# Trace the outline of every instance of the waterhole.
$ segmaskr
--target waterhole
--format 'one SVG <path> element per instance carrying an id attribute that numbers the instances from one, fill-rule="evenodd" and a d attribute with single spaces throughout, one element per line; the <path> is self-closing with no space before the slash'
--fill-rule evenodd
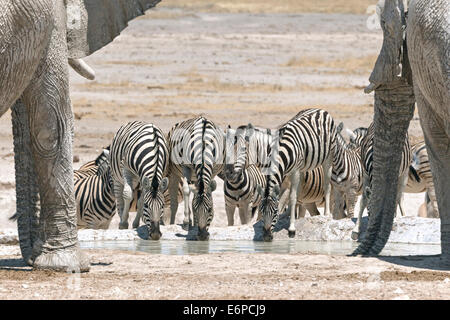
<path id="1" fill-rule="evenodd" d="M 221 240 L 199 241 L 161 240 L 160 241 L 140 240 L 131 241 L 127 240 L 116 241 L 86 241 L 80 242 L 80 247 L 88 249 L 112 249 L 144 252 L 152 254 L 179 255 L 201 254 L 231 252 L 238 253 L 277 253 L 281 254 L 294 253 L 307 253 L 337 255 L 345 255 L 349 254 L 357 247 L 358 243 L 347 241 L 311 241 L 289 240 L 278 240 L 271 242 L 266 242 L 243 240 Z M 440 254 L 441 249 L 439 244 L 420 244 L 398 243 L 388 243 L 381 254 L 391 256 L 426 255 L 433 255 Z"/>

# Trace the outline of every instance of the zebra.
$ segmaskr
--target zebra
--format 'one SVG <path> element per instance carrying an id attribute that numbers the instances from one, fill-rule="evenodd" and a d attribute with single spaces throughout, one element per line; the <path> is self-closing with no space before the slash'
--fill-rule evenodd
<path id="1" fill-rule="evenodd" d="M 267 169 L 270 160 L 273 144 L 276 140 L 272 134 L 271 129 L 255 127 L 250 122 L 248 125 L 238 127 L 235 134 L 235 139 L 236 149 L 244 152 L 238 152 L 236 161 L 234 174 L 237 175 L 245 171 L 246 166 L 250 167 L 257 166 L 261 170 Z M 304 217 L 307 209 L 311 216 L 320 215 L 317 206 L 324 205 L 324 181 L 323 168 L 319 167 L 313 170 L 300 173 L 300 187 L 298 191 L 296 210 L 296 217 Z M 289 194 L 290 184 L 289 180 L 285 179 L 281 187 L 281 194 L 279 204 L 279 212 L 284 212 Z M 261 185 L 265 189 L 265 178 Z M 254 191 L 246 186 L 242 187 Z M 232 176 L 229 171 L 227 175 Z M 260 214 L 258 214 L 258 221 L 260 218 Z"/>
<path id="2" fill-rule="evenodd" d="M 371 192 L 372 175 L 373 165 L 373 147 L 374 129 L 375 131 L 373 121 L 368 128 L 366 134 L 358 141 L 361 141 L 360 149 L 363 166 L 363 189 L 357 221 L 350 237 L 354 240 L 357 240 L 361 232 L 361 223 L 362 215 L 370 200 Z M 397 200 L 402 216 L 404 213 L 401 204 L 401 200 L 402 194 L 407 182 L 408 176 L 408 172 L 412 157 L 408 134 L 406 134 L 405 142 L 402 149 L 402 156 L 399 171 L 399 181 L 397 189 Z M 352 141 L 357 141 L 357 139 L 352 139 Z M 360 130 L 360 132 L 364 132 L 364 130 Z"/>
<path id="3" fill-rule="evenodd" d="M 133 227 L 138 227 L 141 216 L 148 228 L 151 239 L 158 240 L 161 236 L 160 227 L 160 218 L 163 213 L 164 205 L 164 192 L 168 186 L 168 179 L 166 175 L 169 162 L 169 154 L 166 139 L 162 131 L 154 125 L 140 121 L 133 121 L 120 127 L 113 139 L 111 146 L 110 161 L 115 195 L 120 218 L 119 229 L 127 229 L 130 204 L 133 197 L 133 191 L 140 185 L 142 193 L 138 200 L 136 218 L 133 223 Z"/>
<path id="4" fill-rule="evenodd" d="M 409 168 L 407 185 L 404 190 L 405 193 L 417 193 L 426 192 L 425 197 L 425 201 L 427 204 L 427 217 L 434 218 L 439 218 L 439 214 L 431 169 L 426 146 L 424 141 L 417 142 L 411 146 L 412 158 L 412 163 Z"/>
<path id="5" fill-rule="evenodd" d="M 109 149 L 104 149 L 104 151 L 94 160 L 87 163 L 74 172 L 74 189 L 77 208 L 77 222 L 78 228 L 103 229 L 108 229 L 111 221 L 116 211 L 115 199 L 113 191 L 112 179 L 108 161 L 109 153 Z"/>
<path id="6" fill-rule="evenodd" d="M 189 199 L 186 195 L 189 189 L 193 190 L 192 208 L 194 220 L 194 225 L 198 227 L 197 240 L 205 240 L 209 239 L 209 235 L 208 230 L 214 215 L 212 193 L 217 187 L 214 177 L 223 170 L 225 157 L 225 134 L 211 121 L 201 116 L 175 124 L 168 133 L 170 156 L 169 179 L 169 191 L 171 199 L 171 222 L 175 220 L 178 204 L 175 200 L 175 192 L 177 186 L 181 179 L 183 186 L 183 193 L 185 208 L 187 208 Z M 185 209 L 185 214 L 183 224 L 183 229 L 189 229 L 190 224 L 189 213 Z M 188 182 L 194 183 L 190 189 L 188 186 Z"/>
<path id="7" fill-rule="evenodd" d="M 341 134 L 343 127 L 342 121 L 337 128 L 336 143 L 336 151 L 334 155 L 331 181 L 334 191 L 334 209 L 333 216 L 341 219 L 345 203 L 347 210 L 347 217 L 353 218 L 354 214 L 354 209 L 358 196 L 362 194 L 363 184 L 363 167 L 361 158 L 360 147 L 357 145 L 365 135 L 363 130 L 359 129 L 353 135 L 356 146 L 348 146 Z"/>
<path id="8" fill-rule="evenodd" d="M 272 149 L 276 159 L 274 171 L 266 177 L 266 187 L 259 186 L 258 191 L 263 197 L 259 209 L 262 215 L 263 225 L 263 241 L 271 241 L 273 237 L 273 230 L 278 220 L 280 188 L 285 178 L 289 177 L 291 183 L 289 197 L 289 204 L 288 211 L 290 215 L 290 225 L 288 231 L 289 237 L 295 237 L 295 206 L 297 202 L 297 194 L 299 186 L 300 173 L 312 170 L 323 165 L 324 175 L 325 207 L 325 215 L 329 215 L 330 193 L 330 185 L 332 166 L 332 161 L 335 147 L 336 127 L 330 114 L 324 110 L 318 109 L 307 109 L 300 112 L 279 129 L 279 150 Z"/>

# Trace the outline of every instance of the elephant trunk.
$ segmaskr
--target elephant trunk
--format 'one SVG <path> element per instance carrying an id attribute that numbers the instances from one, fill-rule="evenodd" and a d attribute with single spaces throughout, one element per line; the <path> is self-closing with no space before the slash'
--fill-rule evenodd
<path id="1" fill-rule="evenodd" d="M 376 255 L 380 253 L 388 240 L 391 230 L 396 209 L 397 189 L 399 178 L 399 172 L 402 154 L 402 150 L 410 121 L 413 117 L 415 100 L 412 86 L 403 78 L 399 79 L 377 88 L 375 92 L 375 104 L 374 127 L 375 131 L 373 139 L 373 163 L 372 194 L 368 208 L 370 213 L 368 229 L 365 237 L 359 247 L 355 250 L 354 255 L 361 254 Z"/>
<path id="2" fill-rule="evenodd" d="M 36 178 L 36 174 L 32 159 L 28 114 L 26 106 L 19 99 L 12 108 L 12 120 L 14 144 L 16 182 L 16 211 L 15 218 L 17 218 L 18 228 L 19 243 L 23 259 L 27 264 L 32 265 L 32 252 L 33 246 L 38 238 L 40 207 L 39 193 Z"/>

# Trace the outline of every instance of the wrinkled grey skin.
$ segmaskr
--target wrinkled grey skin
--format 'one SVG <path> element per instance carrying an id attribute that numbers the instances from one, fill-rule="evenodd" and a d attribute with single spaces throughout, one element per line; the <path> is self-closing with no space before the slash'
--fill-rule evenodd
<path id="1" fill-rule="evenodd" d="M 131 20 L 160 1 L 154 0 L 1 0 L 0 5 L 0 116 L 12 107 L 12 115 L 15 157 L 18 229 L 21 252 L 24 260 L 35 267 L 65 271 L 89 271 L 89 261 L 78 248 L 76 210 L 73 188 L 72 152 L 73 118 L 69 94 L 68 60 L 77 68 L 77 60 L 91 54 L 113 40 L 127 24 Z"/>
<path id="2" fill-rule="evenodd" d="M 371 213 L 367 235 L 353 254 L 376 255 L 381 251 L 388 240 L 393 223 L 398 175 L 401 154 L 400 149 L 414 111 L 414 102 L 417 102 L 421 124 L 424 134 L 432 169 L 441 222 L 441 264 L 450 265 L 450 69 L 450 8 L 448 0 L 413 0 L 409 2 L 407 20 L 405 16 L 402 1 L 394 0 L 386 0 L 381 17 L 384 36 L 383 46 L 370 79 L 371 83 L 366 92 L 375 89 L 375 123 L 373 185 L 372 199 L 368 207 Z M 406 22 L 406 47 L 402 45 L 402 25 Z M 398 76 L 402 61 L 401 75 Z"/>

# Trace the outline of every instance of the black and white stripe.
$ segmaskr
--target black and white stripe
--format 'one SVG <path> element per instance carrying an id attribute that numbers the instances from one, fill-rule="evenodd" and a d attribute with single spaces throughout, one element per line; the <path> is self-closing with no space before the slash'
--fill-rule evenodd
<path id="1" fill-rule="evenodd" d="M 160 218 L 163 212 L 164 204 L 164 197 L 163 192 L 167 189 L 168 181 L 166 175 L 169 162 L 169 154 L 166 139 L 162 131 L 154 125 L 140 121 L 134 121 L 122 126 L 118 131 L 112 141 L 110 154 L 112 175 L 114 183 L 114 191 L 121 221 L 118 227 L 128 229 L 128 214 L 133 192 L 140 185 L 142 193 L 137 206 L 137 216 L 132 226 L 136 227 L 139 223 L 139 219 L 142 215 L 143 221 L 149 228 L 151 239 L 158 239 L 161 235 L 159 228 Z"/>
<path id="2" fill-rule="evenodd" d="M 417 193 L 426 192 L 426 202 L 431 202 L 427 206 L 427 217 L 434 218 L 439 218 L 439 213 L 432 174 L 428 155 L 425 143 L 423 140 L 411 146 L 412 158 L 412 163 L 409 168 L 407 184 L 404 191 L 406 193 Z"/>
<path id="3" fill-rule="evenodd" d="M 354 208 L 357 201 L 357 197 L 362 194 L 363 184 L 363 168 L 360 149 L 360 146 L 349 146 L 341 135 L 340 133 L 343 127 L 343 122 L 338 126 L 336 138 L 336 152 L 334 153 L 333 164 L 333 168 L 331 180 L 334 191 L 334 209 L 333 216 L 336 218 L 344 218 L 344 205 L 347 209 L 347 216 L 351 218 L 354 216 Z M 356 144 L 360 142 L 362 137 L 366 135 L 359 130 L 354 135 Z"/>
<path id="4" fill-rule="evenodd" d="M 312 170 L 323 165 L 325 176 L 324 180 L 325 196 L 325 214 L 329 214 L 330 186 L 332 163 L 335 145 L 336 127 L 332 118 L 327 111 L 319 109 L 308 109 L 300 112 L 293 118 L 279 129 L 279 143 L 278 150 L 274 149 L 271 151 L 276 153 L 276 163 L 274 172 L 267 177 L 267 182 L 260 208 L 264 225 L 264 240 L 271 241 L 274 227 L 278 220 L 278 207 L 280 187 L 286 177 L 290 177 L 291 183 L 289 200 L 290 220 L 289 234 L 292 238 L 295 234 L 295 206 L 297 202 L 297 192 L 299 187 L 300 173 Z"/>
<path id="5" fill-rule="evenodd" d="M 187 120 L 176 124 L 170 131 L 168 136 L 170 151 L 170 183 L 169 190 L 172 200 L 174 193 L 175 187 L 181 179 L 183 182 L 183 190 L 187 188 L 187 182 L 194 182 L 194 194 L 192 202 L 192 207 L 194 218 L 194 224 L 199 227 L 198 240 L 206 240 L 209 236 L 208 229 L 214 216 L 214 212 L 212 194 L 216 187 L 214 177 L 223 170 L 225 155 L 225 135 L 213 122 L 203 117 L 198 117 L 193 119 Z M 172 220 L 174 220 L 178 204 L 173 200 L 171 206 L 172 214 Z M 185 212 L 184 226 L 186 227 L 190 224 L 189 219 Z"/>
<path id="6" fill-rule="evenodd" d="M 105 150 L 96 160 L 91 161 L 84 165 L 78 170 L 74 170 L 74 188 L 77 207 L 77 224 L 79 228 L 100 229 L 108 229 L 110 223 L 115 213 L 116 207 L 113 191 L 112 179 L 108 160 L 107 159 L 109 150 Z"/>

